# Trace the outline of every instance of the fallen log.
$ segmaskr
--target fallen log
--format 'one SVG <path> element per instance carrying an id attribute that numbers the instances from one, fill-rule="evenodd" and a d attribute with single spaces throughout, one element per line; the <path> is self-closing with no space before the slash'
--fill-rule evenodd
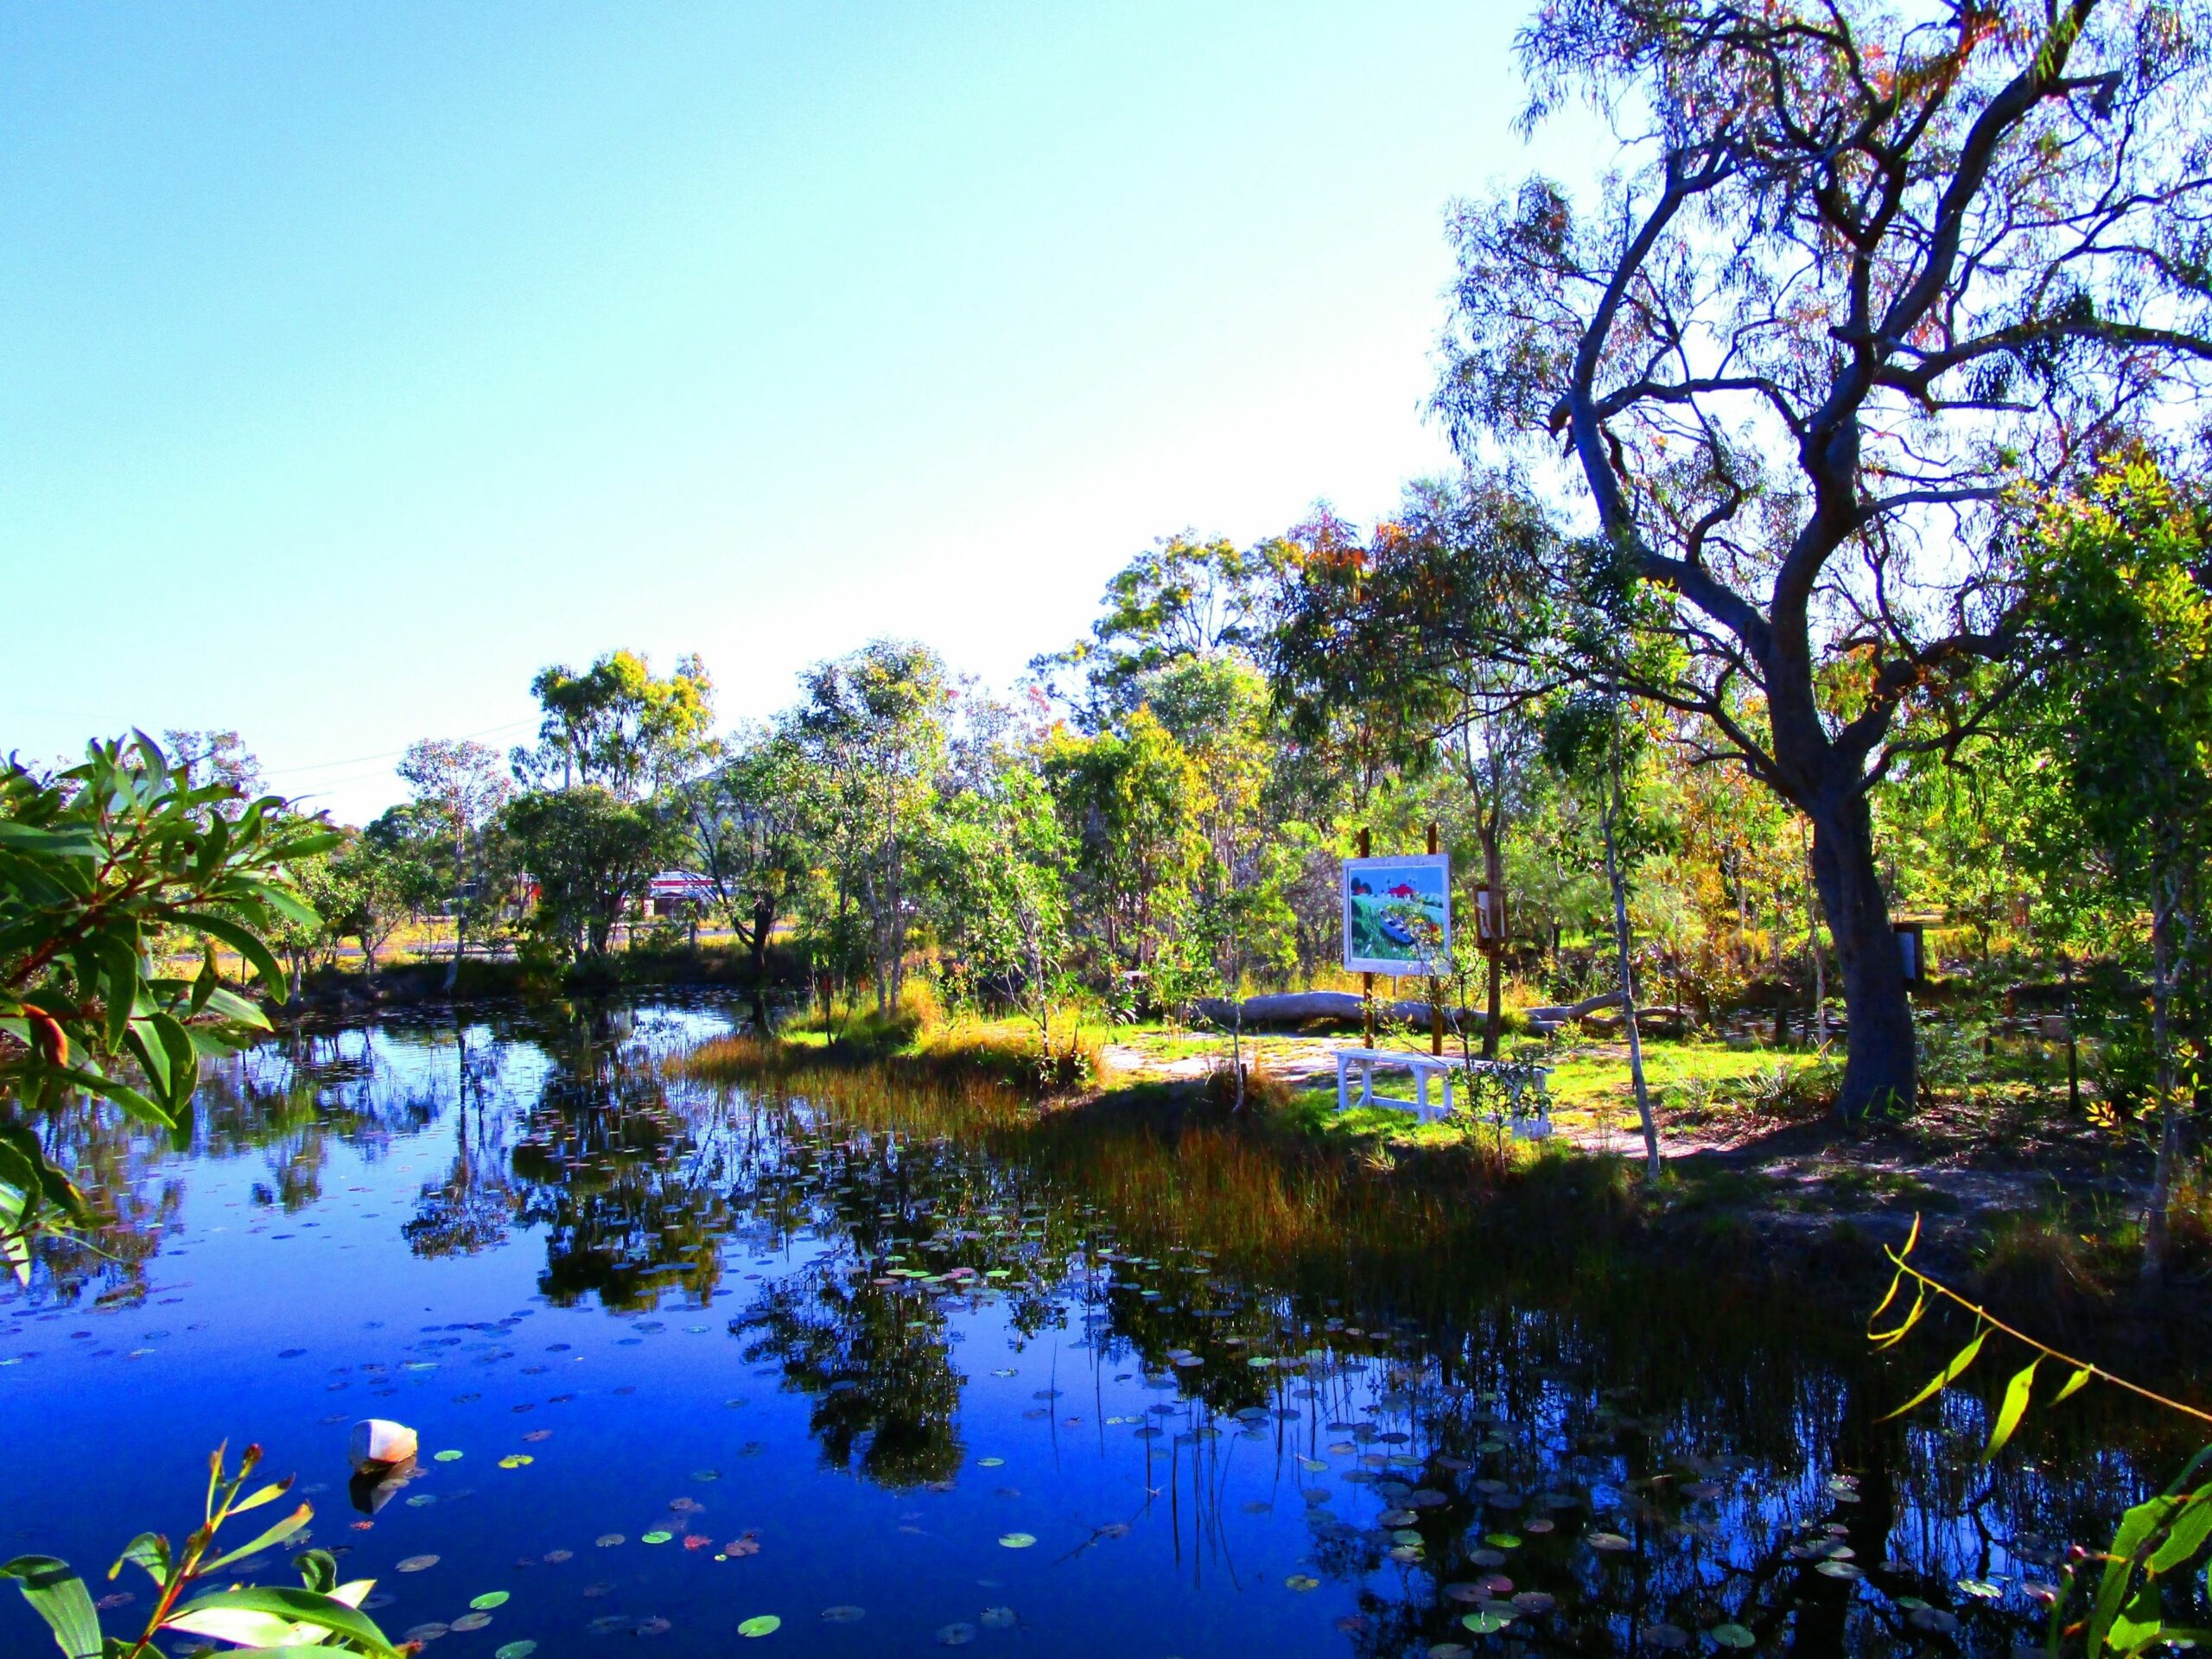
<path id="1" fill-rule="evenodd" d="M 1363 1016 L 1362 999 L 1356 994 L 1328 990 L 1257 995 L 1245 1000 L 1242 1006 L 1243 1024 L 1247 1027 L 1300 1024 L 1319 1019 L 1357 1023 Z M 1425 1001 L 1405 999 L 1391 1001 L 1377 1000 L 1374 1006 L 1377 1019 L 1425 1024 L 1430 1017 L 1430 1005 Z M 1225 1028 L 1237 1022 L 1237 1004 L 1224 997 L 1198 998 L 1190 1005 L 1192 1016 Z M 1471 1027 L 1484 1018 L 1480 1011 L 1446 1007 L 1443 1011 L 1447 1027 L 1456 1031 L 1463 1020 Z"/>

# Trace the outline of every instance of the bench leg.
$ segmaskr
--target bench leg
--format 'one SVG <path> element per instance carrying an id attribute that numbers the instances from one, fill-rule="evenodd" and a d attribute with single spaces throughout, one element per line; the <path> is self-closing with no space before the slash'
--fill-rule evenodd
<path id="1" fill-rule="evenodd" d="M 1361 1061 L 1362 1075 L 1362 1087 L 1361 1103 L 1363 1107 L 1370 1107 L 1373 1103 L 1372 1085 L 1374 1067 L 1372 1060 Z"/>
<path id="2" fill-rule="evenodd" d="M 1337 1061 L 1337 1108 L 1341 1112 L 1348 1108 L 1347 1092 L 1347 1064 L 1340 1055 Z"/>
<path id="3" fill-rule="evenodd" d="M 1428 1093 L 1429 1079 L 1426 1070 L 1416 1067 L 1414 1071 L 1417 1116 L 1425 1120 L 1428 1115 Z"/>

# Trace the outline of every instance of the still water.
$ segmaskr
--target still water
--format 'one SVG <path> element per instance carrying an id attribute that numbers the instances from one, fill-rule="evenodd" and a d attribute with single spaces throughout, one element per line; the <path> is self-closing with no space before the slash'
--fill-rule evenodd
<path id="1" fill-rule="evenodd" d="M 0 1292 L 0 1551 L 61 1554 L 113 1602 L 113 1631 L 146 1608 L 143 1577 L 99 1578 L 133 1533 L 190 1529 L 212 1447 L 258 1441 L 317 1506 L 307 1542 L 339 1552 L 341 1578 L 374 1577 L 373 1616 L 442 1659 L 935 1652 L 1157 1656 L 1721 1650 L 2009 1652 L 2040 1634 L 2037 1594 L 2067 1543 L 2092 1540 L 2177 1451 L 2087 1415 L 2031 1432 L 1994 1468 L 1976 1463 L 1983 1406 L 1961 1395 L 1908 1425 L 1878 1421 L 1918 1380 L 1859 1355 L 1851 1306 L 1787 1318 L 1684 1282 L 1648 1282 L 1602 1262 L 1565 1262 L 1549 1287 L 1522 1274 L 1270 1278 L 1203 1237 L 1123 1239 L 1106 1202 L 946 1141 L 850 1128 L 795 1105 L 671 1078 L 663 1062 L 732 1022 L 716 1007 L 667 1004 L 363 1029 L 270 1042 L 209 1079 L 187 1152 L 95 1119 L 69 1125 L 66 1143 L 124 1217 L 102 1253 L 58 1251 L 25 1293 Z M 423 1451 L 411 1480 L 356 1498 L 344 1459 L 349 1425 L 371 1415 L 412 1425 Z M 0 1654 L 54 1650 L 14 1596 L 0 1597 Z M 274 1553 L 255 1577 L 293 1581 Z"/>

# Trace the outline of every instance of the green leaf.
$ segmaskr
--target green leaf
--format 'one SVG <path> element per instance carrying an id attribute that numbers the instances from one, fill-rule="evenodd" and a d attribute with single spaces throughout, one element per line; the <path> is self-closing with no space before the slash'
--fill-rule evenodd
<path id="1" fill-rule="evenodd" d="M 198 1052 L 185 1027 L 171 1014 L 159 1011 L 150 1016 L 150 1022 L 168 1059 L 169 1076 L 167 1100 L 173 1113 L 181 1110 L 190 1100 L 198 1083 Z"/>
<path id="2" fill-rule="evenodd" d="M 327 1549 L 314 1548 L 300 1552 L 295 1559 L 305 1588 L 313 1592 L 328 1594 L 337 1587 L 337 1569 L 334 1557 Z"/>
<path id="3" fill-rule="evenodd" d="M 232 1516 L 264 1505 L 287 1494 L 294 1484 L 294 1478 L 289 1477 L 268 1484 L 232 1505 L 227 1512 Z"/>
<path id="4" fill-rule="evenodd" d="M 131 1117 L 164 1128 L 174 1128 L 175 1120 L 170 1112 L 138 1091 L 93 1072 L 72 1068 L 58 1074 L 63 1081 L 117 1103 Z"/>
<path id="5" fill-rule="evenodd" d="M 202 1012 L 214 992 L 220 988 L 219 978 L 216 971 L 213 951 L 203 954 L 201 969 L 194 980 L 189 1005 L 190 1012 L 196 1015 Z"/>
<path id="6" fill-rule="evenodd" d="M 374 1623 L 363 1614 L 329 1596 L 308 1590 L 278 1586 L 250 1586 L 205 1595 L 178 1612 L 172 1624 L 204 1611 L 229 1611 L 263 1613 L 334 1631 L 378 1659 L 397 1659 L 397 1651 Z"/>
<path id="7" fill-rule="evenodd" d="M 1909 1412 L 1939 1392 L 1959 1376 L 1974 1363 L 1988 1333 L 1985 1331 L 1977 1333 L 1940 1373 L 1905 1403 L 1885 1415 L 1881 1421 L 1889 1421 Z"/>
<path id="8" fill-rule="evenodd" d="M 2102 1653 L 2110 1628 L 2120 1616 L 2139 1555 L 2180 1501 L 2162 1494 L 2126 1510 L 2109 1549 L 2088 1626 L 2084 1651 L 2091 1656 Z"/>
<path id="9" fill-rule="evenodd" d="M 269 1030 L 269 1020 L 258 1007 L 248 1000 L 226 988 L 219 986 L 208 995 L 206 1008 L 219 1018 L 260 1030 Z"/>
<path id="10" fill-rule="evenodd" d="M 303 1502 L 293 1511 L 251 1541 L 204 1564 L 203 1571 L 211 1572 L 257 1554 L 288 1538 L 305 1527 L 312 1516 L 312 1506 Z"/>
<path id="11" fill-rule="evenodd" d="M 101 1659 L 103 1642 L 97 1615 L 89 1594 L 80 1578 L 64 1562 L 48 1556 L 24 1555 L 0 1565 L 0 1577 L 16 1579 L 25 1599 L 53 1630 L 57 1643 L 68 1659 Z"/>
<path id="12" fill-rule="evenodd" d="M 2188 1500 L 2182 1512 L 2171 1521 L 2167 1535 L 2145 1564 L 2147 1573 L 2160 1575 L 2188 1562 L 2212 1534 L 2212 1501 L 2208 1501 L 2208 1489 L 2201 1489 Z"/>
<path id="13" fill-rule="evenodd" d="M 2050 1403 L 2055 1405 L 2066 1400 L 2086 1385 L 2095 1373 L 2094 1366 L 2083 1365 L 2071 1375 Z"/>
<path id="14" fill-rule="evenodd" d="M 1987 1444 L 1980 1458 L 1985 1463 L 1992 1459 L 2013 1436 L 2030 1402 L 2033 1380 L 2042 1357 L 2040 1353 L 2010 1380 Z"/>
<path id="15" fill-rule="evenodd" d="M 109 1048 L 118 1047 L 136 1008 L 141 978 L 139 957 L 128 943 L 115 932 L 100 933 L 88 943 L 88 950 L 97 957 L 101 970 L 98 990 L 106 1001 L 106 1036 Z M 96 988 L 88 985 L 85 989 L 88 995 Z"/>
<path id="16" fill-rule="evenodd" d="M 280 1003 L 286 1000 L 289 987 L 284 975 L 264 941 L 250 929 L 229 918 L 203 912 L 179 910 L 173 918 L 178 925 L 195 929 L 231 945 L 253 967 L 256 976 L 272 999 Z"/>
<path id="17" fill-rule="evenodd" d="M 1928 1300 L 1926 1289 L 1923 1286 L 1916 1294 L 1913 1304 L 1900 1323 L 1887 1332 L 1870 1332 L 1870 1339 L 1877 1349 L 1885 1349 L 1896 1345 L 1919 1323 L 1925 1312 Z"/>
<path id="18" fill-rule="evenodd" d="M 142 1533 L 130 1542 L 110 1569 L 107 1577 L 113 1581 L 125 1565 L 135 1563 L 145 1570 L 158 1586 L 166 1586 L 171 1564 L 169 1542 L 164 1535 L 153 1533 Z"/>
<path id="19" fill-rule="evenodd" d="M 147 1034 L 150 1027 L 145 1020 L 135 1020 L 126 1028 L 123 1046 L 137 1061 L 157 1095 L 165 1098 L 173 1094 L 168 1056 L 165 1047 L 157 1039 L 149 1041 Z"/>
<path id="20" fill-rule="evenodd" d="M 2146 1581 L 2139 1586 L 2111 1623 L 2105 1634 L 2105 1643 L 2113 1651 L 2127 1656 L 2139 1651 L 2161 1635 L 2164 1628 L 2162 1599 L 2157 1585 Z"/>

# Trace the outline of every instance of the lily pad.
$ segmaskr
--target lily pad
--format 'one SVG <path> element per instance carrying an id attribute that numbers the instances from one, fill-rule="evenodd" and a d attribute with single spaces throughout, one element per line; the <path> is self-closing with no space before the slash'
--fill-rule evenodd
<path id="1" fill-rule="evenodd" d="M 534 1462 L 534 1458 L 529 1454 L 512 1453 L 499 1459 L 498 1466 L 503 1469 L 512 1470 L 529 1465 Z"/>
<path id="2" fill-rule="evenodd" d="M 493 1659 L 529 1659 L 537 1650 L 537 1643 L 532 1639 L 522 1639 L 502 1645 L 495 1650 Z"/>
<path id="3" fill-rule="evenodd" d="M 641 1542 L 649 1545 L 662 1545 L 670 1542 L 673 1535 L 669 1530 L 657 1529 L 646 1532 L 641 1535 Z"/>
<path id="4" fill-rule="evenodd" d="M 1033 1547 L 1037 1541 L 1035 1535 L 1024 1532 L 1015 1531 L 1001 1535 L 997 1541 L 1001 1547 L 1012 1549 L 1020 1549 Z"/>
<path id="5" fill-rule="evenodd" d="M 469 1605 L 474 1610 L 488 1611 L 505 1605 L 510 1599 L 510 1592 L 504 1591 L 493 1591 L 478 1595 L 472 1599 Z"/>
<path id="6" fill-rule="evenodd" d="M 847 1624 L 859 1621 L 865 1617 L 865 1610 L 859 1606 L 851 1605 L 835 1605 L 823 1609 L 820 1617 L 823 1622 L 832 1624 Z"/>
<path id="7" fill-rule="evenodd" d="M 470 1612 L 454 1619 L 448 1627 L 452 1631 L 469 1632 L 484 1628 L 492 1622 L 491 1614 L 485 1612 Z"/>
<path id="8" fill-rule="evenodd" d="M 1478 1611 L 1463 1616 L 1460 1622 L 1465 1628 L 1476 1635 L 1490 1635 L 1503 1630 L 1509 1621 L 1505 1617 L 1490 1611 Z"/>
<path id="9" fill-rule="evenodd" d="M 462 1451 L 455 1449 L 443 1449 L 434 1453 L 434 1461 L 444 1463 L 460 1460 L 465 1455 Z"/>
<path id="10" fill-rule="evenodd" d="M 1723 1647 L 1738 1649 L 1748 1649 L 1756 1645 L 1757 1638 L 1754 1633 L 1744 1625 L 1731 1622 L 1713 1627 L 1707 1633 L 1714 1642 Z"/>
<path id="11" fill-rule="evenodd" d="M 400 1560 L 397 1565 L 396 1570 L 401 1573 L 409 1573 L 421 1572 L 436 1565 L 441 1558 L 435 1554 L 410 1556 Z"/>
<path id="12" fill-rule="evenodd" d="M 939 1628 L 936 1633 L 936 1640 L 940 1645 L 954 1646 L 963 1645 L 974 1640 L 977 1633 L 977 1625 L 964 1622 L 956 1622 Z"/>
<path id="13" fill-rule="evenodd" d="M 736 1628 L 739 1636 L 749 1638 L 763 1637 L 772 1634 L 780 1628 L 781 1621 L 779 1616 L 769 1614 L 751 1617 L 741 1622 Z"/>
<path id="14" fill-rule="evenodd" d="M 994 1629 L 1011 1628 L 1019 1621 L 1014 1608 L 1001 1605 L 984 1608 L 979 1617 L 979 1622 L 984 1628 Z"/>
<path id="15" fill-rule="evenodd" d="M 1294 1574 L 1287 1577 L 1285 1581 L 1287 1587 L 1297 1592 L 1308 1592 L 1319 1589 L 1320 1581 L 1317 1578 L 1305 1574 Z"/>

